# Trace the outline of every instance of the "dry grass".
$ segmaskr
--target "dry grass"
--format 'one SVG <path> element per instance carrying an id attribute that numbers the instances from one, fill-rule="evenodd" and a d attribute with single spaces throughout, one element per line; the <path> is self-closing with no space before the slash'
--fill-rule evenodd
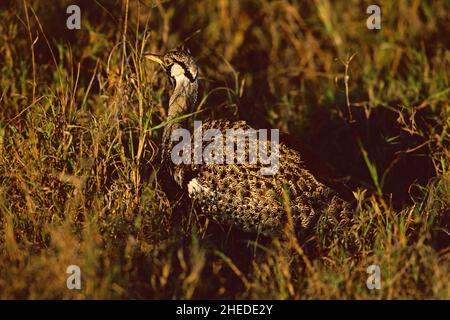
<path id="1" fill-rule="evenodd" d="M 0 9 L 0 298 L 83 298 L 180 298 L 373 299 L 431 298 L 450 299 L 449 236 L 450 187 L 449 158 L 449 4 L 445 1 L 382 1 L 382 28 L 379 32 L 366 29 L 365 1 L 174 1 L 69 1 L 82 7 L 82 30 L 69 31 L 65 27 L 67 0 L 50 5 L 43 1 L 2 1 Z M 158 147 L 170 88 L 164 75 L 154 66 L 140 61 L 143 51 L 161 52 L 174 47 L 192 35 L 187 45 L 198 59 L 201 71 L 201 116 L 229 116 L 248 120 L 251 124 L 274 126 L 302 138 L 326 160 L 352 188 L 356 210 L 351 226 L 318 229 L 314 246 L 294 241 L 287 243 L 226 231 L 163 191 L 159 174 Z M 82 290 L 67 290 L 65 268 L 74 263 L 82 269 Z M 366 288 L 366 268 L 373 263 L 381 267 L 383 288 L 371 291 Z M 358 53 L 346 68 L 345 62 L 352 53 Z M 355 122 L 348 124 L 348 108 Z"/>

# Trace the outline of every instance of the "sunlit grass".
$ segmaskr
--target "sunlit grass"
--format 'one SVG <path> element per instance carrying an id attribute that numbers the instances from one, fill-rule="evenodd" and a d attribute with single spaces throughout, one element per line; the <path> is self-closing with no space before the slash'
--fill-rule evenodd
<path id="1" fill-rule="evenodd" d="M 138 1 L 82 1 L 82 30 L 70 31 L 65 28 L 65 7 L 78 1 L 61 1 L 48 7 L 41 1 L 2 1 L 0 20 L 0 298 L 88 298 L 183 298 L 370 299 L 431 298 L 446 299 L 450 297 L 449 239 L 450 204 L 449 147 L 450 109 L 448 104 L 450 51 L 446 45 L 449 6 L 446 1 L 382 1 L 382 30 L 366 30 L 365 2 L 357 1 L 190 1 L 145 5 Z M 319 221 L 315 235 L 301 243 L 287 233 L 287 241 L 243 234 L 217 225 L 186 204 L 180 194 L 167 193 L 160 172 L 159 149 L 170 88 L 163 72 L 142 60 L 143 51 L 160 52 L 176 47 L 185 40 L 199 63 L 201 88 L 198 109 L 186 118 L 225 117 L 246 119 L 251 125 L 277 127 L 305 141 L 331 166 L 339 179 L 348 183 L 356 210 L 347 223 L 328 224 L 326 217 Z M 66 289 L 66 266 L 78 264 L 82 271 L 82 291 Z M 367 290 L 367 267 L 372 263 L 381 266 L 382 290 Z M 357 52 L 347 68 L 341 62 Z"/>

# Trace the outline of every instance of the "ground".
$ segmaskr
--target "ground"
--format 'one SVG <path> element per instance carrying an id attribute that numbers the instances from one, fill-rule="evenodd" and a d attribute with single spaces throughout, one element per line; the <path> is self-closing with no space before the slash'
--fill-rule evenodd
<path id="1" fill-rule="evenodd" d="M 449 239 L 450 183 L 449 162 L 449 79 L 450 46 L 448 1 L 380 1 L 381 29 L 367 29 L 367 1 L 155 1 L 60 1 L 50 4 L 38 0 L 7 1 L 0 3 L 0 298 L 40 299 L 44 298 L 81 299 L 233 298 L 322 299 L 450 299 Z M 159 148 L 171 86 L 159 67 L 141 59 L 144 51 L 163 52 L 185 42 L 197 60 L 200 68 L 200 113 L 190 117 L 227 117 L 247 120 L 251 125 L 277 128 L 302 139 L 332 168 L 348 187 L 356 209 L 350 227 L 319 231 L 308 243 L 260 238 L 218 226 L 171 193 L 166 193 L 159 172 Z M 66 25 L 68 4 L 77 4 L 81 10 L 81 29 L 69 30 Z M 81 267 L 81 290 L 69 290 L 66 285 L 68 265 Z M 380 289 L 369 290 L 366 285 L 369 265 L 380 266 Z M 348 246 L 349 239 L 359 239 L 356 245 Z"/>

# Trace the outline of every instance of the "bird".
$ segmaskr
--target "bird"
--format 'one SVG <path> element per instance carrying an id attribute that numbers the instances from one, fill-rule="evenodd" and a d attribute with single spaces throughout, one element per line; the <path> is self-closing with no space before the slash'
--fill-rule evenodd
<path id="1" fill-rule="evenodd" d="M 315 227 L 319 219 L 324 216 L 331 221 L 336 221 L 345 216 L 351 215 L 352 210 L 350 203 L 346 201 L 332 188 L 319 181 L 306 165 L 301 151 L 292 148 L 282 141 L 278 145 L 279 160 L 275 174 L 262 174 L 263 163 L 207 163 L 185 162 L 175 163 L 171 158 L 171 152 L 176 145 L 172 137 L 177 130 L 184 129 L 195 135 L 196 132 L 212 129 L 225 135 L 228 130 L 250 130 L 255 129 L 243 120 L 234 121 L 226 119 L 212 119 L 202 122 L 198 128 L 187 129 L 185 117 L 197 108 L 198 82 L 198 65 L 187 48 L 177 48 L 162 54 L 144 53 L 145 58 L 160 65 L 166 73 L 173 88 L 169 101 L 167 119 L 162 136 L 162 164 L 179 188 L 186 190 L 190 200 L 203 214 L 224 226 L 233 227 L 245 232 L 253 232 L 268 236 L 284 236 L 288 224 L 293 226 L 297 235 L 302 236 L 308 235 Z M 249 149 L 252 140 L 246 140 L 245 150 Z M 262 144 L 271 142 L 267 140 L 256 142 Z M 195 153 L 196 145 L 188 152 Z"/>

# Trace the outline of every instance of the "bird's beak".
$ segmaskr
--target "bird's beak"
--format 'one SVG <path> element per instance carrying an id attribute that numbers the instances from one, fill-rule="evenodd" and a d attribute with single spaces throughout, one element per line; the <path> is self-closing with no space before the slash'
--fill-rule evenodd
<path id="1" fill-rule="evenodd" d="M 146 53 L 145 52 L 144 57 L 152 61 L 159 63 L 160 65 L 164 65 L 162 58 L 162 56 L 160 55 L 155 54 L 151 53 Z"/>

